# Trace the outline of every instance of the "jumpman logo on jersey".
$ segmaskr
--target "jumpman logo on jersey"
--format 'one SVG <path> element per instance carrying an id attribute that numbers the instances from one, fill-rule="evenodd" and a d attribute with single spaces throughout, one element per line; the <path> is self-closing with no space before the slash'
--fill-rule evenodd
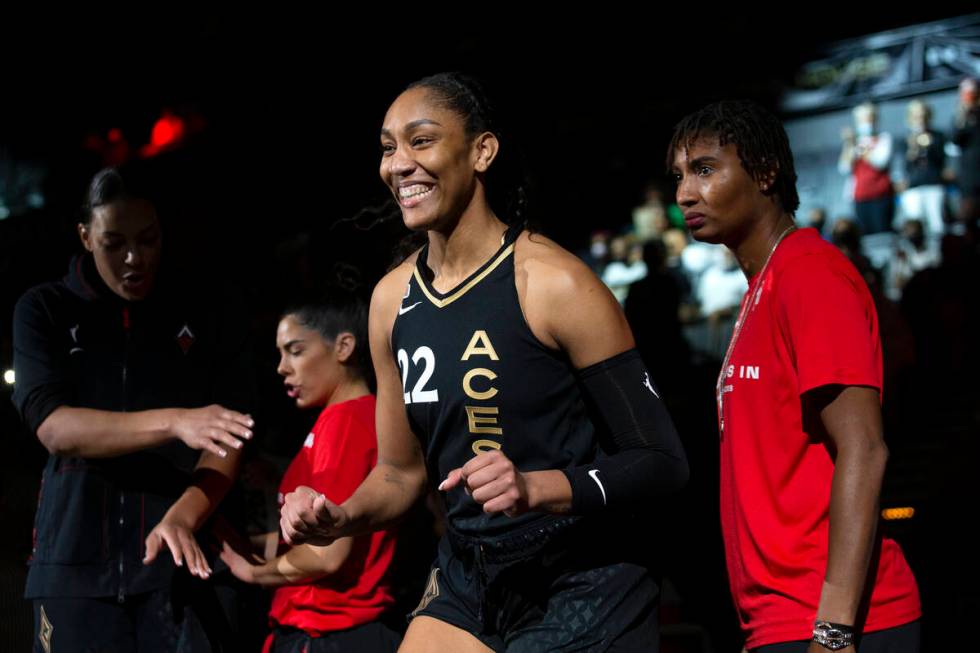
<path id="1" fill-rule="evenodd" d="M 648 388 L 653 395 L 659 399 L 660 399 L 659 394 L 657 393 L 652 385 L 648 372 L 646 372 L 644 381 L 643 385 Z"/>

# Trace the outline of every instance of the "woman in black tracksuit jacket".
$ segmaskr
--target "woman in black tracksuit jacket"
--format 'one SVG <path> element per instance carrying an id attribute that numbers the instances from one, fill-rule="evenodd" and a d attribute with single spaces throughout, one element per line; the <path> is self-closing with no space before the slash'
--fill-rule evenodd
<path id="1" fill-rule="evenodd" d="M 241 446 L 251 435 L 252 386 L 246 344 L 246 324 L 224 298 L 204 294 L 191 284 L 167 284 L 160 273 L 161 233 L 157 213 L 135 174 L 107 168 L 93 178 L 78 233 L 86 251 L 72 260 L 65 279 L 32 288 L 17 301 L 14 317 L 14 365 L 17 379 L 13 400 L 24 422 L 51 454 L 44 469 L 35 523 L 33 548 L 25 596 L 34 602 L 35 650 L 135 650 L 146 651 L 209 650 L 196 617 L 188 617 L 171 589 L 176 565 L 203 579 L 212 572 L 194 536 L 227 492 L 236 473 Z"/>

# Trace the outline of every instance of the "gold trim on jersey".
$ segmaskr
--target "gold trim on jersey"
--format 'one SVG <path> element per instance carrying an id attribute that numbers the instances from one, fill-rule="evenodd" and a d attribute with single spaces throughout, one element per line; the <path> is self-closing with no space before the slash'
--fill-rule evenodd
<path id="1" fill-rule="evenodd" d="M 514 242 L 506 248 L 481 272 L 452 294 L 440 300 L 430 292 L 421 276 L 418 266 L 415 267 L 413 273 L 417 282 L 423 293 L 438 309 L 447 306 L 461 297 L 488 275 L 514 251 Z"/>

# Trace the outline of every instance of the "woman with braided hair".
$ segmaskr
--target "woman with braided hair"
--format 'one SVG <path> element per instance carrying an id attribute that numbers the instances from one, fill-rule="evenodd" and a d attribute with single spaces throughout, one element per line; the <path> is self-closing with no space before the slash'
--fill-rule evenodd
<path id="1" fill-rule="evenodd" d="M 286 496 L 281 523 L 286 540 L 324 545 L 344 536 L 383 528 L 403 515 L 432 483 L 445 497 L 448 523 L 428 584 L 401 646 L 407 651 L 656 650 L 658 584 L 650 565 L 647 538 L 631 537 L 632 529 L 645 529 L 659 497 L 683 486 L 688 473 L 685 455 L 659 394 L 635 349 L 633 338 L 618 303 L 585 264 L 550 240 L 525 230 L 525 192 L 512 144 L 479 83 L 462 75 L 446 72 L 414 82 L 390 105 L 381 130 L 381 177 L 398 201 L 406 227 L 427 234 L 427 243 L 378 282 L 370 307 L 369 336 L 377 378 L 378 465 L 352 497 L 338 506 L 306 487 Z"/>
<path id="2" fill-rule="evenodd" d="M 720 437 L 722 530 L 732 594 L 746 639 L 745 649 L 762 653 L 817 653 L 828 650 L 913 653 L 919 650 L 919 598 L 915 580 L 898 544 L 877 531 L 878 499 L 887 456 L 881 420 L 882 357 L 875 306 L 865 281 L 846 257 L 811 228 L 798 229 L 793 218 L 799 204 L 793 158 L 786 133 L 778 119 L 753 101 L 720 101 L 684 118 L 676 127 L 666 162 L 677 183 L 676 199 L 694 239 L 728 246 L 749 281 L 716 389 Z"/>

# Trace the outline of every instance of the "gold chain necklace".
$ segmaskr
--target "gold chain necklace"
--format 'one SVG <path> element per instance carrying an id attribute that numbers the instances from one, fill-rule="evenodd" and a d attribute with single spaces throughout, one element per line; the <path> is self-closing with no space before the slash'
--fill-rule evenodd
<path id="1" fill-rule="evenodd" d="M 762 284 L 766 270 L 777 248 L 783 239 L 797 228 L 795 224 L 791 224 L 788 228 L 784 230 L 776 240 L 769 252 L 763 265 L 756 279 L 755 288 L 750 288 L 742 306 L 735 324 L 733 335 L 730 341 L 716 385 L 716 396 L 718 407 L 720 437 L 724 434 L 725 423 L 724 412 L 724 395 L 726 388 L 724 382 L 726 377 L 730 359 L 745 322 L 752 307 L 758 303 L 761 297 Z M 726 391 L 731 391 L 730 386 Z"/>

